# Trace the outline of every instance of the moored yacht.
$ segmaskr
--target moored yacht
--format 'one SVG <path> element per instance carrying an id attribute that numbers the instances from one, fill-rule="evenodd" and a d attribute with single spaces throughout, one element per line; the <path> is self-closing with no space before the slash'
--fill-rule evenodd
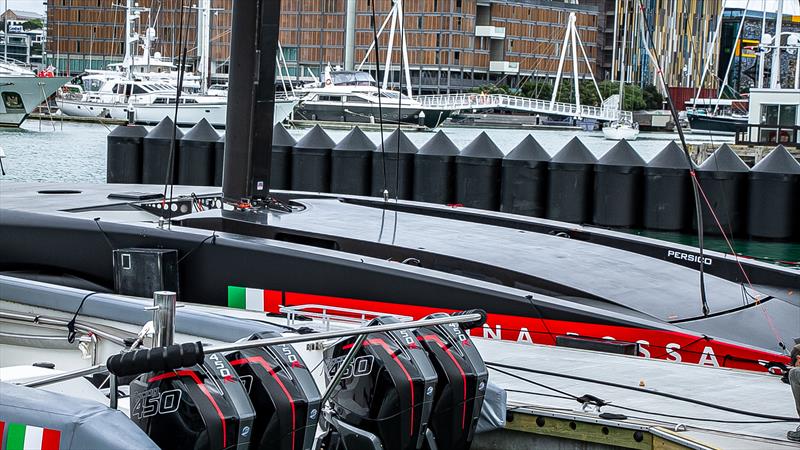
<path id="1" fill-rule="evenodd" d="M 33 110 L 69 80 L 63 77 L 38 77 L 30 70 L 10 60 L 0 59 L 0 127 L 18 127 Z"/>
<path id="2" fill-rule="evenodd" d="M 372 123 L 377 121 L 417 123 L 423 106 L 418 102 L 396 91 L 381 89 L 375 86 L 375 79 L 369 74 L 364 72 L 342 71 L 326 71 L 325 82 L 303 89 L 304 94 L 295 112 L 295 118 L 309 120 Z"/>
<path id="3" fill-rule="evenodd" d="M 103 72 L 83 76 L 83 87 L 75 85 L 70 87 L 72 92 L 62 93 L 57 100 L 58 105 L 64 115 L 80 117 L 101 117 L 127 121 L 130 115 L 135 123 L 154 124 L 168 116 L 175 120 L 175 103 L 179 102 L 178 125 L 192 126 L 204 119 L 216 127 L 224 127 L 227 108 L 227 99 L 223 96 L 214 95 L 182 94 L 178 100 L 177 89 L 165 81 L 147 81 L 136 79 L 128 79 Z M 292 98 L 282 98 L 275 101 L 275 124 L 289 116 L 297 101 Z"/>

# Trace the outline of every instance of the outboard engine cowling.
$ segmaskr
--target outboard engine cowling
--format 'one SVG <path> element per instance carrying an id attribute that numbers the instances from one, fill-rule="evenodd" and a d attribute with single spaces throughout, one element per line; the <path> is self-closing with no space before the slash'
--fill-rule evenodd
<path id="1" fill-rule="evenodd" d="M 327 434 L 321 439 L 321 446 L 327 450 L 355 450 L 348 446 L 347 436 L 363 429 L 362 442 L 377 437 L 384 450 L 413 450 L 422 448 L 428 433 L 430 415 L 432 410 L 437 378 L 436 370 L 431 363 L 425 350 L 419 345 L 417 337 L 411 329 L 369 334 L 352 364 L 346 369 L 339 386 L 331 398 L 334 420 L 329 421 Z M 334 376 L 354 343 L 354 338 L 346 338 L 324 351 L 324 358 L 328 383 Z M 388 316 L 374 319 L 367 326 L 396 323 L 397 319 Z M 336 423 L 348 429 L 337 433 Z"/>
<path id="2" fill-rule="evenodd" d="M 298 450 L 310 450 L 313 446 L 316 429 L 319 418 L 320 394 L 315 382 L 308 368 L 300 356 L 290 344 L 281 344 L 265 347 L 248 349 L 227 354 L 227 358 L 242 380 L 257 413 L 253 426 L 251 449 Z M 274 333 L 256 333 L 247 340 L 262 339 L 279 336 Z"/>
<path id="3" fill-rule="evenodd" d="M 205 356 L 204 363 L 177 370 L 141 375 L 130 384 L 131 419 L 145 431 L 156 444 L 163 449 L 184 449 L 191 448 L 196 450 L 237 449 L 245 450 L 249 448 L 255 412 L 239 376 L 223 355 L 215 353 Z"/>
<path id="4" fill-rule="evenodd" d="M 438 448 L 445 450 L 465 450 L 469 448 L 473 439 L 483 403 L 488 377 L 488 371 L 480 354 L 473 344 L 467 332 L 458 324 L 453 323 L 416 329 L 415 333 L 421 345 L 428 353 L 438 375 L 438 379 L 430 425 Z M 424 317 L 424 319 L 447 317 L 446 313 L 437 313 Z"/>

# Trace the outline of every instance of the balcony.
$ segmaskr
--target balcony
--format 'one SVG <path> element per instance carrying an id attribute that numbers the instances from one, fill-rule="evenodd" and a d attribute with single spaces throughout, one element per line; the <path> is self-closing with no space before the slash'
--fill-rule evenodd
<path id="1" fill-rule="evenodd" d="M 499 72 L 507 74 L 519 74 L 519 62 L 503 61 L 490 61 L 489 66 L 489 72 Z"/>
<path id="2" fill-rule="evenodd" d="M 488 37 L 492 39 L 505 39 L 505 27 L 488 26 L 484 25 L 479 25 L 475 27 L 475 37 Z"/>

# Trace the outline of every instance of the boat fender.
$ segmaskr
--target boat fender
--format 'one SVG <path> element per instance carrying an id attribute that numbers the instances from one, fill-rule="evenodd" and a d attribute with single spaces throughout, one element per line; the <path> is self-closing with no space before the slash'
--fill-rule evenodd
<path id="1" fill-rule="evenodd" d="M 482 317 L 474 321 L 460 323 L 459 326 L 464 330 L 468 330 L 481 327 L 485 324 L 487 319 L 487 314 L 485 310 L 479 309 L 471 309 L 469 310 L 460 311 L 452 313 L 451 316 L 467 315 L 472 314 L 478 314 Z"/>
<path id="2" fill-rule="evenodd" d="M 204 360 L 204 350 L 201 342 L 195 342 L 132 351 L 114 355 L 108 358 L 106 366 L 111 373 L 117 376 L 128 376 L 151 372 L 157 372 L 192 366 L 196 364 L 202 364 Z"/>
<path id="3" fill-rule="evenodd" d="M 599 417 L 606 420 L 625 420 L 628 418 L 626 415 L 614 413 L 613 413 L 604 412 L 599 414 Z"/>

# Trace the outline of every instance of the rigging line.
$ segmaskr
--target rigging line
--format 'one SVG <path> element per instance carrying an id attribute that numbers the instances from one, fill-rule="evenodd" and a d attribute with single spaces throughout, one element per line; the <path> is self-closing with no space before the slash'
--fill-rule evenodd
<path id="1" fill-rule="evenodd" d="M 574 400 L 579 397 L 569 393 L 558 389 L 523 377 L 501 369 L 499 369 L 487 362 L 488 368 L 505 375 L 519 380 L 527 383 L 535 385 L 560 394 L 570 399 Z"/>
<path id="2" fill-rule="evenodd" d="M 665 97 L 676 127 L 687 160 L 692 181 L 694 199 L 698 228 L 699 266 L 699 279 L 700 297 L 703 315 L 708 315 L 710 311 L 707 300 L 705 288 L 704 249 L 702 215 L 699 191 L 700 189 L 700 184 L 697 178 L 693 162 L 689 153 L 680 119 L 661 68 L 656 57 L 654 44 L 651 52 L 651 41 L 649 28 L 645 20 L 645 15 L 644 6 L 641 0 L 635 0 L 638 5 L 640 26 L 638 27 L 642 37 L 643 45 L 653 64 L 666 96 Z M 637 9 L 635 5 L 633 9 Z"/>
<path id="3" fill-rule="evenodd" d="M 185 73 L 187 53 L 188 32 L 184 28 L 185 6 L 181 1 L 178 35 L 179 37 L 179 43 L 182 48 L 182 53 L 179 61 L 177 87 L 176 92 L 174 117 L 171 142 L 170 143 L 170 151 L 166 177 L 167 179 L 164 192 L 164 196 L 166 199 L 167 189 L 169 185 L 169 204 L 171 205 L 173 201 L 174 185 L 174 173 L 178 124 L 178 114 L 183 86 L 183 81 Z M 168 223 L 169 230 L 171 228 L 171 219 Z"/>
<path id="4" fill-rule="evenodd" d="M 378 103 L 379 121 L 381 155 L 383 174 L 383 193 L 384 201 L 388 200 L 387 179 L 385 153 L 384 136 L 381 91 L 381 87 L 380 82 L 376 81 Z M 380 69 L 379 46 L 376 25 L 376 19 L 375 4 L 376 0 L 371 0 L 371 13 L 374 47 L 375 47 L 374 56 L 376 68 L 376 80 L 380 77 Z"/>
<path id="5" fill-rule="evenodd" d="M 613 382 L 594 379 L 580 376 L 557 372 L 537 369 L 525 368 L 486 361 L 485 364 L 496 371 L 498 366 L 505 369 L 515 370 L 530 373 L 563 378 L 579 381 L 603 385 L 611 387 L 634 391 L 645 394 L 649 394 L 698 405 L 737 414 L 779 421 L 792 422 L 800 422 L 800 418 L 779 416 L 749 411 L 694 399 L 675 394 L 647 389 Z M 532 384 L 536 383 L 521 376 L 520 379 Z M 564 392 L 559 392 L 568 395 L 572 395 Z"/>
<path id="6" fill-rule="evenodd" d="M 399 23 L 400 39 L 400 71 L 398 97 L 397 140 L 395 167 L 395 203 L 398 203 L 400 180 L 400 152 L 402 131 L 401 127 L 402 111 L 403 82 L 404 76 L 404 68 L 407 61 L 404 60 L 404 48 L 405 44 L 404 25 L 404 10 L 402 7 L 402 2 L 395 3 L 399 13 L 395 15 Z M 395 211 L 395 224 L 394 229 L 396 234 L 397 222 L 397 211 Z M 406 80 L 409 85 L 411 80 Z M 393 236 L 393 244 L 394 242 L 394 234 Z"/>

